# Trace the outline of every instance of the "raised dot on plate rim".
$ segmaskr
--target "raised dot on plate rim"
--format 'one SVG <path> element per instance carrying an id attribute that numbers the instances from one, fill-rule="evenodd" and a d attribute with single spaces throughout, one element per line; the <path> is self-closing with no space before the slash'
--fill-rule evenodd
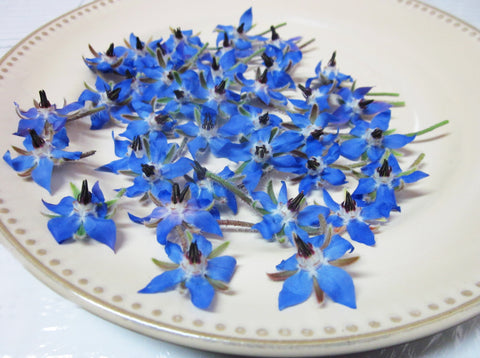
<path id="1" fill-rule="evenodd" d="M 101 287 L 96 287 L 92 290 L 96 293 L 103 293 L 104 291 L 105 290 Z"/>
<path id="2" fill-rule="evenodd" d="M 331 326 L 328 326 L 324 327 L 324 329 L 325 333 L 330 334 L 334 334 L 336 331 L 337 330 L 333 327 Z"/>
<path id="3" fill-rule="evenodd" d="M 37 249 L 37 254 L 41 256 L 46 255 L 47 251 L 44 249 L 39 249 L 38 251 Z"/>
<path id="4" fill-rule="evenodd" d="M 82 278 L 78 280 L 78 283 L 82 285 L 84 285 L 88 284 L 88 280 L 84 278 Z"/>
<path id="5" fill-rule="evenodd" d="M 419 317 L 421 314 L 422 313 L 418 310 L 413 310 L 409 312 L 410 316 L 415 317 Z"/>
<path id="6" fill-rule="evenodd" d="M 470 290 L 465 290 L 461 291 L 461 294 L 464 296 L 469 297 L 473 295 L 473 292 Z"/>
<path id="7" fill-rule="evenodd" d="M 112 298 L 112 301 L 116 302 L 120 302 L 124 300 L 123 299 L 122 296 L 118 295 L 114 295 Z"/>
<path id="8" fill-rule="evenodd" d="M 279 329 L 279 334 L 283 336 L 290 336 L 291 334 L 291 330 L 288 328 L 283 328 Z"/>
<path id="9" fill-rule="evenodd" d="M 246 330 L 244 327 L 236 327 L 235 330 L 236 333 L 241 334 L 245 334 Z"/>
<path id="10" fill-rule="evenodd" d="M 455 303 L 455 299 L 450 297 L 448 299 L 447 297 L 444 301 L 446 302 L 444 303 L 450 304 L 450 305 Z"/>
<path id="11" fill-rule="evenodd" d="M 313 335 L 313 331 L 310 329 L 302 329 L 301 331 L 302 335 L 306 336 L 309 337 L 307 336 L 311 336 Z"/>
<path id="12" fill-rule="evenodd" d="M 21 228 L 17 228 L 16 230 L 15 228 L 15 233 L 19 235 L 24 235 L 26 232 L 26 230 Z"/>
<path id="13" fill-rule="evenodd" d="M 439 306 L 437 304 L 433 303 L 431 304 L 429 304 L 428 307 L 430 310 L 438 310 L 439 308 Z"/>
<path id="14" fill-rule="evenodd" d="M 219 323 L 215 325 L 215 329 L 219 331 L 223 331 L 227 328 L 226 327 L 224 324 L 220 323 Z"/>
<path id="15" fill-rule="evenodd" d="M 204 322 L 202 320 L 198 319 L 197 319 L 193 321 L 193 325 L 197 327 L 200 327 L 204 325 Z"/>
<path id="16" fill-rule="evenodd" d="M 373 328 L 377 328 L 380 327 L 380 322 L 376 321 L 370 321 L 369 324 L 369 326 Z"/>
<path id="17" fill-rule="evenodd" d="M 137 302 L 134 303 L 130 306 L 134 309 L 139 309 L 143 306 L 139 303 Z"/>
<path id="18" fill-rule="evenodd" d="M 402 320 L 403 319 L 399 316 L 394 316 L 390 317 L 390 320 L 395 323 L 401 322 Z"/>
<path id="19" fill-rule="evenodd" d="M 156 316 L 160 316 L 162 313 L 163 312 L 159 309 L 156 309 L 152 311 L 152 315 Z"/>
<path id="20" fill-rule="evenodd" d="M 354 325 L 355 324 L 351 324 L 346 326 L 347 331 L 352 332 L 357 332 L 358 330 L 358 326 Z"/>
<path id="21" fill-rule="evenodd" d="M 49 264 L 52 266 L 58 266 L 60 263 L 61 262 L 57 259 L 53 259 L 49 261 Z"/>
<path id="22" fill-rule="evenodd" d="M 174 322 L 178 323 L 183 321 L 183 317 L 181 315 L 177 314 L 173 316 L 172 319 Z"/>
<path id="23" fill-rule="evenodd" d="M 256 334 L 259 336 L 267 336 L 268 334 L 268 333 L 267 329 L 263 328 L 260 328 L 256 330 Z"/>
<path id="24" fill-rule="evenodd" d="M 73 273 L 72 270 L 68 269 L 64 269 L 63 271 L 62 269 L 62 274 L 65 276 L 69 276 Z"/>
<path id="25" fill-rule="evenodd" d="M 7 221 L 7 223 L 11 224 L 15 224 L 17 221 L 17 219 L 13 218 L 8 218 Z"/>
<path id="26" fill-rule="evenodd" d="M 26 242 L 27 245 L 31 246 L 36 244 L 36 240 L 32 239 L 27 239 Z"/>

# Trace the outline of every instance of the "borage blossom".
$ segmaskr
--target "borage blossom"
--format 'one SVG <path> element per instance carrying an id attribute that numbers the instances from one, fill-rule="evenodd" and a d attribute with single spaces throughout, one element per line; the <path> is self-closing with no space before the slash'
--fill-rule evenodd
<path id="1" fill-rule="evenodd" d="M 218 256 L 221 251 L 217 250 L 212 250 L 212 245 L 204 236 L 196 234 L 189 234 L 187 231 L 187 235 L 192 237 L 189 247 L 184 250 L 178 245 L 171 242 L 166 243 L 165 250 L 169 258 L 173 263 L 164 263 L 157 260 L 153 260 L 161 267 L 170 269 L 155 277 L 145 288 L 139 290 L 139 293 L 147 294 L 165 292 L 174 289 L 178 284 L 183 288 L 188 289 L 192 303 L 197 307 L 201 309 L 207 309 L 211 306 L 215 293 L 215 289 L 222 290 L 229 289 L 225 284 L 230 281 L 235 269 L 236 263 L 235 257 L 227 256 Z"/>
<path id="2" fill-rule="evenodd" d="M 69 196 L 65 197 L 57 204 L 51 204 L 43 201 L 46 208 L 55 214 L 48 222 L 48 229 L 60 245 L 69 239 L 83 240 L 89 237 L 115 250 L 116 234 L 116 227 L 114 221 L 110 218 L 113 213 L 112 206 L 116 200 L 111 201 L 107 203 L 97 181 L 90 192 L 88 189 L 88 183 L 84 179 L 80 193 L 74 186 L 74 196 Z"/>
<path id="3" fill-rule="evenodd" d="M 15 158 L 11 158 L 10 150 L 6 152 L 3 157 L 6 163 L 16 171 L 21 177 L 30 177 L 40 186 L 51 192 L 51 179 L 54 166 L 57 166 L 66 161 L 74 161 L 87 156 L 94 154 L 94 152 L 83 153 L 78 151 L 74 152 L 69 152 L 62 150 L 70 144 L 64 127 L 60 131 L 54 134 L 50 128 L 44 138 L 38 134 L 34 129 L 29 130 L 29 135 L 24 139 L 23 144 L 26 150 L 13 146 L 11 147 L 20 155 Z"/>
<path id="4" fill-rule="evenodd" d="M 167 236 L 175 227 L 183 225 L 189 225 L 199 229 L 205 232 L 221 236 L 223 235 L 219 225 L 210 212 L 211 206 L 203 207 L 195 198 L 191 198 L 190 189 L 187 185 L 181 192 L 178 184 L 174 182 L 172 190 L 171 202 L 158 202 L 158 207 L 154 208 L 151 214 L 145 217 L 141 218 L 129 213 L 129 216 L 133 222 L 156 228 L 157 241 L 164 246 L 167 242 Z"/>
<path id="5" fill-rule="evenodd" d="M 251 228 L 258 230 L 265 239 L 271 239 L 275 236 L 280 238 L 285 234 L 293 245 L 293 238 L 297 233 L 315 225 L 318 226 L 319 222 L 319 215 L 326 217 L 329 215 L 329 209 L 319 205 L 305 205 L 303 192 L 292 198 L 288 198 L 286 183 L 282 181 L 282 185 L 277 198 L 275 196 L 271 188 L 271 181 L 269 184 L 269 194 L 261 191 L 252 193 L 253 198 L 261 203 L 262 208 L 265 212 L 261 222 L 256 224 Z"/>
<path id="6" fill-rule="evenodd" d="M 314 290 L 318 303 L 324 302 L 324 293 L 334 301 L 351 308 L 356 308 L 355 291 L 353 281 L 349 274 L 341 268 L 337 267 L 354 262 L 358 257 L 341 259 L 345 253 L 353 251 L 353 247 L 349 242 L 337 235 L 332 237 L 328 234 L 314 237 L 301 237 L 295 234 L 294 239 L 298 252 L 282 262 L 276 267 L 280 272 L 269 274 L 270 278 L 276 281 L 285 280 L 278 298 L 278 306 L 280 310 L 299 304 L 307 300 Z"/>
<path id="7" fill-rule="evenodd" d="M 396 203 L 395 190 L 401 187 L 405 183 L 412 183 L 428 176 L 428 174 L 414 169 L 404 172 L 401 169 L 395 157 L 391 155 L 387 158 L 380 162 L 374 162 L 362 168 L 362 172 L 369 177 L 359 179 L 358 185 L 352 195 L 354 199 L 359 200 L 374 201 L 381 211 L 382 216 L 388 218 L 391 210 L 400 211 L 400 207 Z"/>

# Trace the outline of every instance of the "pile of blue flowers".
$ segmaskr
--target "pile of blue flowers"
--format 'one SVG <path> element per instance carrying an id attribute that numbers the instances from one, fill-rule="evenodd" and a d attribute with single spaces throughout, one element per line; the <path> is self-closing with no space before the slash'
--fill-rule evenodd
<path id="1" fill-rule="evenodd" d="M 3 158 L 20 176 L 29 178 L 50 192 L 52 174 L 56 165 L 80 160 L 95 152 L 66 152 L 68 122 L 89 117 L 92 130 L 115 128 L 113 136 L 116 159 L 101 166 L 98 170 L 131 177 L 130 185 L 122 188 L 113 200 L 106 201 L 97 181 L 89 192 L 87 181 L 83 181 L 81 190 L 72 184 L 73 196 L 64 197 L 58 204 L 44 204 L 52 213 L 47 226 L 58 243 L 92 238 L 115 250 L 116 228 L 112 217 L 115 204 L 121 196 L 152 205 L 153 211 L 144 218 L 128 212 L 131 222 L 155 228 L 157 241 L 172 262 L 153 260 L 164 272 L 152 279 L 139 293 L 158 293 L 182 287 L 197 308 L 208 309 L 217 290 L 226 290 L 236 269 L 236 258 L 222 255 L 229 242 L 214 246 L 223 236 L 223 226 L 236 226 L 283 246 L 288 254 L 267 277 L 284 283 L 278 297 L 279 310 L 302 303 L 313 294 L 321 304 L 325 298 L 352 308 L 357 307 L 353 279 L 343 267 L 356 261 L 359 257 L 349 255 L 357 244 L 374 246 L 375 228 L 400 209 L 396 196 L 398 190 L 427 176 L 417 169 L 424 155 L 402 170 L 397 159 L 403 148 L 419 135 L 443 125 L 446 121 L 416 133 L 398 134 L 390 128 L 391 110 L 402 103 L 379 101 L 371 87 L 357 87 L 352 77 L 339 71 L 335 51 L 326 63 L 320 62 L 304 84 L 295 79 L 294 71 L 301 63 L 305 45 L 300 37 L 285 39 L 279 33 L 282 24 L 256 35 L 252 34 L 252 9 L 247 9 L 236 26 L 217 25 L 215 44 L 204 43 L 193 31 L 173 28 L 168 38 L 146 42 L 132 33 L 124 46 L 110 45 L 104 53 L 90 47 L 93 57 L 84 59 L 85 63 L 97 76 L 95 85 L 84 90 L 76 101 L 59 109 L 50 103 L 43 89 L 33 109 L 23 111 L 16 105 L 20 120 L 16 135 L 23 137 L 24 149 L 14 146 L 15 159 L 8 150 Z M 257 214 L 257 222 L 233 220 L 239 205 L 246 205 Z M 223 168 L 208 168 L 206 164 L 213 157 L 227 163 Z M 344 200 L 336 203 L 331 193 L 344 189 Z M 314 193 L 323 197 L 323 206 L 311 199 Z M 346 190 L 347 182 L 354 190 Z"/>

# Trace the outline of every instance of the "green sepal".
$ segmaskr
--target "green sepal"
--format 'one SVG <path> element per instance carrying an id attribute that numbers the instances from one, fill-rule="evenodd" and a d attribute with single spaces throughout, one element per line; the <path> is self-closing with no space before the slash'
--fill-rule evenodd
<path id="1" fill-rule="evenodd" d="M 72 192 L 72 196 L 75 198 L 78 198 L 79 194 L 80 196 L 80 191 L 76 185 L 72 183 L 70 183 L 70 187 Z"/>
<path id="2" fill-rule="evenodd" d="M 228 241 L 223 243 L 211 251 L 212 252 L 208 255 L 207 259 L 211 259 L 219 256 L 223 253 L 228 246 L 229 246 L 230 242 L 229 243 Z"/>
<path id="3" fill-rule="evenodd" d="M 276 205 L 278 204 L 278 202 L 273 190 L 273 185 L 272 180 L 270 180 L 267 185 L 267 192 L 273 203 Z"/>
<path id="4" fill-rule="evenodd" d="M 154 258 L 152 258 L 152 262 L 157 266 L 165 270 L 173 270 L 178 268 L 179 266 L 178 264 L 174 263 L 161 261 Z"/>

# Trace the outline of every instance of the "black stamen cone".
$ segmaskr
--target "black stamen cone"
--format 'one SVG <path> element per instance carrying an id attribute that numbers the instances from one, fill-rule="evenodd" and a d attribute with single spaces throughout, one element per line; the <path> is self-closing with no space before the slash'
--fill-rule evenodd
<path id="1" fill-rule="evenodd" d="M 387 160 L 388 159 L 384 159 L 381 167 L 376 169 L 378 172 L 380 177 L 386 177 L 390 176 L 391 170 L 392 172 L 392 168 L 389 164 Z"/>
<path id="2" fill-rule="evenodd" d="M 174 30 L 174 34 L 175 38 L 177 38 L 179 40 L 183 39 L 183 35 L 181 30 L 182 29 L 178 28 Z"/>
<path id="3" fill-rule="evenodd" d="M 107 98 L 112 101 L 116 101 L 119 98 L 120 90 L 121 92 L 120 88 L 117 88 L 113 90 L 106 90 Z"/>
<path id="4" fill-rule="evenodd" d="M 195 160 L 193 166 L 193 168 L 197 176 L 198 180 L 204 180 L 206 176 L 207 169 L 201 165 L 198 161 Z"/>
<path id="5" fill-rule="evenodd" d="M 166 53 L 167 53 L 165 48 L 164 47 L 160 42 L 161 41 L 157 42 L 157 48 L 159 48 L 162 54 L 162 55 L 166 55 Z"/>
<path id="6" fill-rule="evenodd" d="M 292 199 L 292 198 L 288 200 L 287 206 L 290 211 L 297 211 L 299 208 L 299 206 L 302 201 L 304 197 L 304 193 L 302 190 L 296 197 Z"/>
<path id="7" fill-rule="evenodd" d="M 259 82 L 263 84 L 266 84 L 267 82 L 267 74 L 268 70 L 266 69 L 265 69 L 258 79 Z"/>
<path id="8" fill-rule="evenodd" d="M 214 71 L 218 71 L 220 67 L 218 63 L 217 62 L 216 57 L 213 57 L 211 66 Z"/>
<path id="9" fill-rule="evenodd" d="M 219 84 L 215 86 L 215 92 L 218 94 L 224 94 L 225 92 L 226 81 L 224 78 Z"/>
<path id="10" fill-rule="evenodd" d="M 40 90 L 39 92 L 40 100 L 39 106 L 42 108 L 49 108 L 51 105 L 47 98 L 46 94 L 44 90 Z"/>
<path id="11" fill-rule="evenodd" d="M 355 211 L 356 209 L 356 201 L 353 199 L 348 191 L 346 191 L 346 195 L 345 200 L 342 204 L 342 206 L 345 210 L 347 213 L 351 211 Z"/>
<path id="12" fill-rule="evenodd" d="M 266 113 L 259 116 L 259 123 L 263 125 L 267 125 L 269 121 L 269 114 L 267 111 Z"/>
<path id="13" fill-rule="evenodd" d="M 165 124 L 170 118 L 168 114 L 159 114 L 154 117 L 156 123 L 160 125 Z"/>
<path id="14" fill-rule="evenodd" d="M 305 97 L 308 97 L 312 95 L 312 90 L 311 88 L 307 88 L 300 84 L 298 86 L 299 88 L 302 92 Z"/>
<path id="15" fill-rule="evenodd" d="M 135 136 L 131 144 L 131 148 L 135 151 L 142 150 L 143 148 L 142 141 L 140 136 Z"/>
<path id="16" fill-rule="evenodd" d="M 280 38 L 279 37 L 279 36 L 277 32 L 276 31 L 275 27 L 273 25 L 270 27 L 272 35 L 271 36 L 271 40 L 274 41 Z"/>
<path id="17" fill-rule="evenodd" d="M 187 256 L 191 264 L 197 264 L 201 262 L 201 255 L 202 255 L 196 243 L 197 242 L 192 242 L 187 253 Z"/>
<path id="18" fill-rule="evenodd" d="M 364 109 L 370 104 L 375 101 L 373 99 L 365 100 L 366 99 L 361 99 L 359 103 L 359 107 L 363 109 Z"/>
<path id="19" fill-rule="evenodd" d="M 88 184 L 87 180 L 83 180 L 82 185 L 81 191 L 77 198 L 77 201 L 81 204 L 86 205 L 90 203 L 91 201 L 92 194 L 89 192 L 88 188 Z"/>
<path id="20" fill-rule="evenodd" d="M 202 128 L 206 130 L 210 130 L 214 127 L 214 123 L 210 114 L 206 114 L 202 124 Z"/>
<path id="21" fill-rule="evenodd" d="M 184 91 L 180 90 L 174 90 L 174 93 L 177 99 L 181 99 L 184 98 Z"/>
<path id="22" fill-rule="evenodd" d="M 237 32 L 240 34 L 242 34 L 244 31 L 244 23 L 243 23 L 237 28 Z"/>
<path id="23" fill-rule="evenodd" d="M 224 32 L 223 47 L 229 47 L 230 45 L 230 43 L 228 35 L 226 32 Z"/>
<path id="24" fill-rule="evenodd" d="M 334 51 L 328 63 L 328 67 L 329 66 L 333 67 L 336 66 L 336 51 Z"/>
<path id="25" fill-rule="evenodd" d="M 114 57 L 114 43 L 111 43 L 107 50 L 105 54 L 109 57 Z"/>
<path id="26" fill-rule="evenodd" d="M 150 177 L 154 175 L 155 173 L 155 167 L 153 165 L 145 164 L 141 164 L 142 170 L 145 176 Z"/>
<path id="27" fill-rule="evenodd" d="M 265 53 L 262 53 L 261 57 L 263 60 L 266 67 L 268 68 L 272 67 L 274 63 L 274 59 L 269 56 L 264 52 Z"/>
<path id="28" fill-rule="evenodd" d="M 305 243 L 297 234 L 293 234 L 294 240 L 297 247 L 297 251 L 299 256 L 302 257 L 307 258 L 313 255 L 312 245 L 310 244 Z"/>
<path id="29" fill-rule="evenodd" d="M 383 133 L 383 131 L 381 129 L 377 128 L 375 130 L 371 132 L 371 136 L 376 139 L 380 139 L 382 137 Z"/>
<path id="30" fill-rule="evenodd" d="M 141 51 L 142 49 L 143 51 L 144 46 L 139 38 L 140 37 L 136 37 L 136 49 Z"/>
<path id="31" fill-rule="evenodd" d="M 178 183 L 174 183 L 172 188 L 172 192 L 171 199 L 174 204 L 177 204 L 180 194 L 179 184 Z"/>
<path id="32" fill-rule="evenodd" d="M 35 130 L 34 129 L 30 129 L 29 131 L 30 137 L 31 135 L 32 143 L 33 147 L 37 149 L 38 148 L 42 147 L 45 142 L 45 140 L 37 134 Z"/>
<path id="33" fill-rule="evenodd" d="M 311 132 L 311 135 L 314 139 L 319 140 L 320 137 L 325 134 L 323 128 L 319 128 L 321 129 L 315 129 L 315 130 Z"/>
<path id="34" fill-rule="evenodd" d="M 316 158 L 313 157 L 307 161 L 307 168 L 312 170 L 316 170 L 320 165 Z"/>

